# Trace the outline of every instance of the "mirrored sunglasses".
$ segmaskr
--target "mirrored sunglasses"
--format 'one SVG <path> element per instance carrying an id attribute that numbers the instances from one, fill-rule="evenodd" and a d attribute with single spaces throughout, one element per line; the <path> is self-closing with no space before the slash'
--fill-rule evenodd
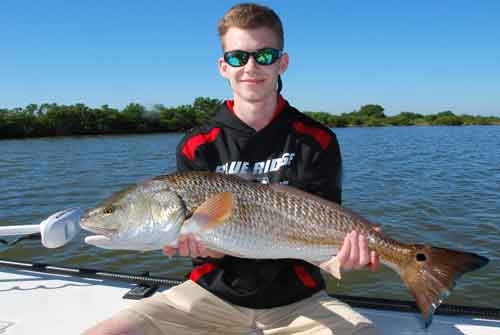
<path id="1" fill-rule="evenodd" d="M 270 65 L 276 62 L 282 55 L 282 51 L 278 49 L 272 48 L 264 48 L 253 52 L 249 52 L 240 50 L 229 51 L 224 53 L 224 59 L 226 63 L 233 67 L 240 67 L 245 65 L 248 61 L 251 55 L 257 64 L 262 65 Z"/>

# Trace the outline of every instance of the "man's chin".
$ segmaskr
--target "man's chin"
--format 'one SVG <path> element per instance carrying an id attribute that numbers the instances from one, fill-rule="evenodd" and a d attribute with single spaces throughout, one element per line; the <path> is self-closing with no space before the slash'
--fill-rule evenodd
<path id="1" fill-rule="evenodd" d="M 239 97 L 246 101 L 256 103 L 264 101 L 273 95 L 274 91 L 258 91 L 260 92 L 252 91 L 246 91 L 244 92 L 238 92 Z"/>

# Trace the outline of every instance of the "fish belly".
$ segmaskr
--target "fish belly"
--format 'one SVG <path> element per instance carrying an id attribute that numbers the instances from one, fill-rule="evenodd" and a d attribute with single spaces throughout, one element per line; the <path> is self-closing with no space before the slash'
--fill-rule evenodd
<path id="1" fill-rule="evenodd" d="M 312 262 L 320 262 L 329 259 L 337 253 L 337 248 L 335 245 L 317 244 L 311 244 L 291 239 L 281 234 L 273 234 L 268 231 L 264 231 L 251 229 L 245 229 L 244 225 L 227 224 L 212 231 L 207 233 L 201 234 L 199 238 L 207 248 L 216 250 L 239 257 L 245 258 L 262 259 L 273 259 L 290 258 L 301 259 Z"/>

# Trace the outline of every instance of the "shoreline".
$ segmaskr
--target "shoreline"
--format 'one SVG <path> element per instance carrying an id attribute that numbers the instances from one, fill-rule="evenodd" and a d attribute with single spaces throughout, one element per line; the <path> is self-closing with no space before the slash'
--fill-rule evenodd
<path id="1" fill-rule="evenodd" d="M 54 135 L 42 135 L 10 137 L 3 137 L 0 133 L 0 141 L 7 140 L 18 140 L 41 139 L 51 139 L 71 137 L 96 137 L 101 136 L 105 137 L 118 136 L 138 136 L 145 135 L 168 134 L 180 134 L 186 132 L 193 128 L 186 129 L 167 131 L 160 130 L 158 131 L 129 131 L 119 132 L 97 133 L 92 132 L 86 133 L 82 133 Z M 360 125 L 338 126 L 332 126 L 324 125 L 332 129 L 363 128 L 398 128 L 421 127 L 443 127 L 441 128 L 450 127 L 485 127 L 492 126 L 490 127 L 500 126 L 500 122 L 496 123 L 488 124 L 473 124 L 451 125 L 416 124 L 408 125 L 393 125 L 389 124 L 379 125 Z"/>

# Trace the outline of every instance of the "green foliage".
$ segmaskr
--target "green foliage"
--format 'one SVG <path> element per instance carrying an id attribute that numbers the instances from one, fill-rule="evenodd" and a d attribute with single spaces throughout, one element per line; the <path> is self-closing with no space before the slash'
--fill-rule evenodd
<path id="1" fill-rule="evenodd" d="M 192 105 L 184 105 L 176 107 L 165 107 L 161 105 L 155 105 L 150 111 L 138 103 L 130 103 L 121 111 L 104 105 L 99 108 L 91 108 L 82 104 L 68 105 L 46 104 L 39 105 L 31 104 L 24 108 L 0 109 L 0 138 L 14 138 L 46 136 L 128 133 L 133 133 L 167 131 L 181 131 L 199 125 L 215 115 L 221 104 L 221 100 L 203 97 L 197 97 Z"/>
<path id="2" fill-rule="evenodd" d="M 197 117 L 197 121 L 202 123 L 209 119 L 213 117 L 219 109 L 221 104 L 224 103 L 220 100 L 206 97 L 199 97 L 195 99 L 193 105 L 193 109 L 195 110 Z"/>
<path id="3" fill-rule="evenodd" d="M 359 111 L 357 113 L 360 117 L 365 118 L 372 119 L 372 120 L 380 118 L 384 118 L 386 117 L 384 113 L 383 114 L 384 109 L 382 106 L 374 104 L 368 104 L 370 105 L 365 105 L 361 107 Z"/>
<path id="4" fill-rule="evenodd" d="M 404 126 L 425 125 L 446 126 L 469 125 L 500 125 L 500 118 L 496 117 L 488 117 L 465 115 L 457 116 L 451 111 L 446 111 L 433 115 L 425 115 L 409 112 L 403 112 L 394 116 L 387 116 L 383 113 L 384 107 L 375 104 L 363 105 L 357 112 L 356 110 L 350 113 L 344 113 L 338 116 L 323 112 L 306 112 L 306 114 L 317 121 L 322 123 L 330 127 L 344 127 L 348 126 L 363 127 L 394 126 Z"/>
<path id="5" fill-rule="evenodd" d="M 139 104 L 135 103 L 129 103 L 121 112 L 121 116 L 120 120 L 121 124 L 121 128 L 128 131 L 145 131 L 146 129 L 144 118 L 146 111 L 145 107 Z"/>
<path id="6" fill-rule="evenodd" d="M 463 124 L 463 120 L 461 118 L 454 115 L 453 116 L 449 115 L 442 115 L 444 116 L 439 116 L 432 121 L 432 125 L 436 125 L 443 126 L 443 125 L 450 126 L 456 126 L 461 125 Z"/>
<path id="7" fill-rule="evenodd" d="M 394 126 L 410 126 L 420 124 L 424 121 L 423 120 L 424 116 L 420 114 L 408 112 L 403 112 L 395 116 L 388 117 L 386 118 L 387 124 Z"/>
<path id="8" fill-rule="evenodd" d="M 436 118 L 447 117 L 456 117 L 456 115 L 451 111 L 448 110 L 446 111 L 441 112 L 436 115 Z"/>
<path id="9" fill-rule="evenodd" d="M 0 109 L 0 138 L 12 138 L 71 135 L 164 132 L 183 131 L 199 125 L 212 118 L 219 109 L 222 101 L 206 97 L 197 97 L 191 105 L 183 105 L 175 107 L 166 107 L 162 105 L 155 105 L 149 110 L 137 103 L 130 103 L 121 111 L 105 105 L 98 108 L 92 108 L 80 103 L 72 105 L 42 104 L 30 104 L 23 108 Z M 446 111 L 433 115 L 424 115 L 408 112 L 403 112 L 394 116 L 385 116 L 383 106 L 375 104 L 362 105 L 359 110 L 339 115 L 335 115 L 324 112 L 305 112 L 308 116 L 329 127 L 368 126 L 401 126 L 424 125 L 448 126 L 463 125 L 500 125 L 500 118 L 468 115 L 456 115 L 451 111 Z"/>

